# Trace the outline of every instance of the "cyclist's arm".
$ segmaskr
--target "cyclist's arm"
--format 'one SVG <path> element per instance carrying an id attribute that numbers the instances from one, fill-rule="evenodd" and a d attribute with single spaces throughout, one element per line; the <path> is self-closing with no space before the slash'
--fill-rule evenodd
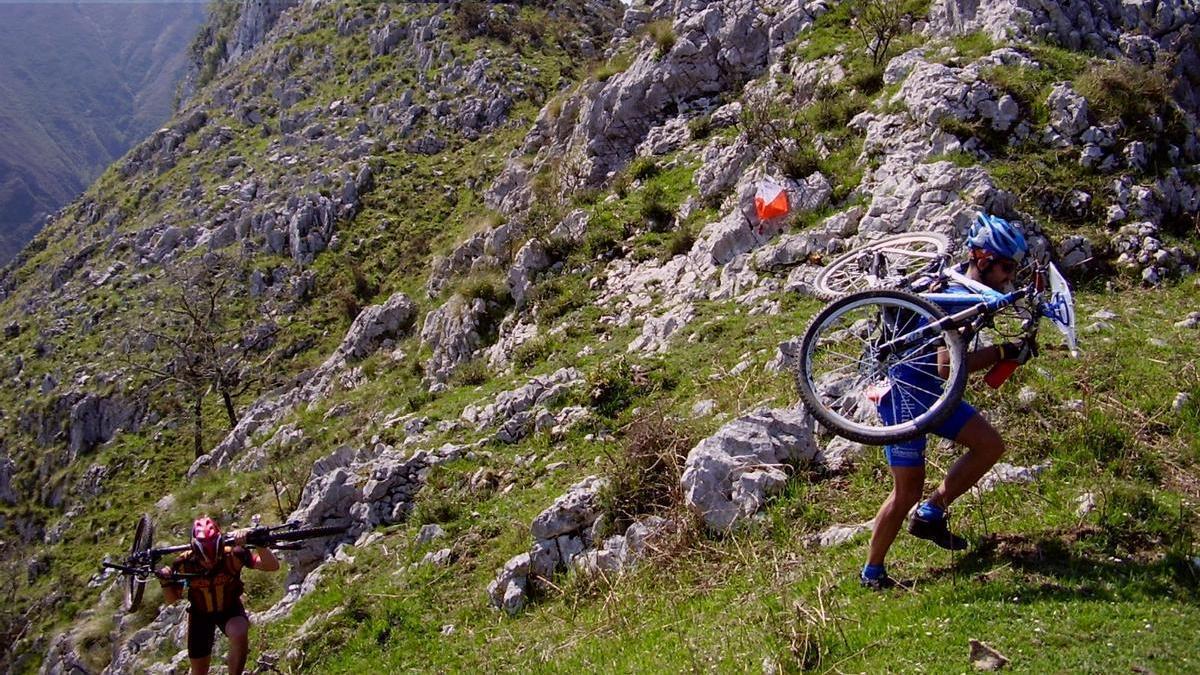
<path id="1" fill-rule="evenodd" d="M 168 605 L 172 605 L 183 597 L 183 586 L 181 582 L 171 576 L 176 570 L 174 565 L 161 568 L 157 574 L 162 590 L 164 602 Z"/>
<path id="2" fill-rule="evenodd" d="M 256 549 L 253 555 L 253 563 L 252 567 L 257 570 L 269 572 L 280 570 L 280 564 L 270 549 L 266 547 Z"/>
<path id="3" fill-rule="evenodd" d="M 966 357 L 966 365 L 968 373 L 989 369 L 1000 361 L 1001 352 L 999 346 L 991 345 L 969 352 Z M 938 350 L 938 375 L 944 379 L 950 376 L 948 351 L 943 347 Z"/>

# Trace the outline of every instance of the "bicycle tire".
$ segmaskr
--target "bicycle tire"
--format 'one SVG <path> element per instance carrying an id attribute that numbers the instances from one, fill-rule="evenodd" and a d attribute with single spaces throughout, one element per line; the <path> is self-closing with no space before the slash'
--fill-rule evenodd
<path id="1" fill-rule="evenodd" d="M 799 394 L 805 406 L 826 429 L 851 440 L 874 445 L 897 443 L 925 433 L 945 420 L 961 399 L 966 383 L 966 346 L 957 329 L 946 329 L 915 348 L 881 361 L 870 349 L 914 328 L 912 316 L 931 322 L 944 317 L 946 313 L 930 301 L 908 292 L 891 290 L 875 290 L 848 295 L 828 305 L 812 319 L 803 337 L 794 377 Z M 937 398 L 921 412 L 900 423 L 886 424 L 879 415 L 877 406 L 883 397 L 894 391 L 890 401 L 902 398 L 901 406 L 926 405 L 906 392 L 920 388 L 908 382 L 896 379 L 891 369 L 902 364 L 928 364 L 928 349 L 943 344 L 949 352 L 949 373 Z M 866 356 L 856 358 L 834 349 L 827 351 L 831 356 L 816 355 L 823 339 L 827 343 L 840 341 L 843 350 L 848 337 L 855 351 L 865 346 Z M 813 365 L 831 359 L 835 364 L 839 358 L 850 362 L 817 376 Z M 899 326 L 900 319 L 885 320 L 888 307 L 899 317 L 899 311 L 910 312 Z M 834 379 L 829 377 L 850 367 L 858 369 L 854 373 Z M 862 309 L 862 316 L 856 324 L 850 313 Z M 855 419 L 856 415 L 867 420 L 877 419 L 878 423 L 869 425 Z M 853 333 L 866 328 L 866 337 Z"/>
<path id="2" fill-rule="evenodd" d="M 150 514 L 143 514 L 136 523 L 133 541 L 131 545 L 130 554 L 131 559 L 149 550 L 153 546 L 154 530 L 154 524 Z M 143 597 L 146 583 L 144 579 L 140 579 L 135 575 L 128 575 L 125 583 L 124 596 L 124 604 L 126 611 L 134 611 L 139 608 Z"/>
<path id="3" fill-rule="evenodd" d="M 345 526 L 323 526 L 319 527 L 304 528 L 268 535 L 268 539 L 273 543 L 278 542 L 287 542 L 329 536 L 344 533 L 348 528 Z"/>
<path id="4" fill-rule="evenodd" d="M 909 272 L 916 271 L 937 257 L 948 258 L 954 253 L 954 242 L 944 234 L 936 232 L 914 232 L 885 237 L 851 250 L 836 258 L 818 272 L 812 281 L 814 295 L 820 299 L 830 301 L 836 300 L 850 293 L 871 290 L 870 282 L 872 277 L 870 270 L 864 268 L 864 257 L 877 252 L 890 254 L 888 269 L 895 269 L 898 265 Z"/>

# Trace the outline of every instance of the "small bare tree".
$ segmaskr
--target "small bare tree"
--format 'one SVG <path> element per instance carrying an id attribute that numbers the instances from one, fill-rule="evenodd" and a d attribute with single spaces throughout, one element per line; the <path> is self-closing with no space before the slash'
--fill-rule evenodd
<path id="1" fill-rule="evenodd" d="M 218 393 L 221 397 L 231 430 L 239 422 L 234 400 L 248 390 L 259 378 L 263 364 L 251 361 L 274 336 L 277 330 L 272 326 L 247 335 L 243 326 L 234 324 L 228 305 L 235 301 L 236 284 L 244 271 L 231 257 L 210 254 L 179 267 L 169 268 L 167 274 L 170 284 L 158 299 L 163 320 L 157 325 L 144 327 L 140 332 L 142 340 L 151 342 L 156 350 L 146 359 L 129 359 L 130 364 L 155 378 L 157 383 L 173 386 L 190 405 L 193 429 L 193 445 L 195 456 L 203 455 L 203 402 L 209 394 Z"/>
<path id="2" fill-rule="evenodd" d="M 872 59 L 872 64 L 878 69 L 886 59 L 891 42 L 904 31 L 906 25 L 904 7 L 904 3 L 893 0 L 855 0 L 852 11 L 853 15 L 852 25 L 859 35 Z"/>

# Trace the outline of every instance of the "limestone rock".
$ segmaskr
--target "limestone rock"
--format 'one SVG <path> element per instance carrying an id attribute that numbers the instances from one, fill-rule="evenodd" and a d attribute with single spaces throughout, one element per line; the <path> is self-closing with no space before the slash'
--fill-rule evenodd
<path id="1" fill-rule="evenodd" d="M 1077 93 L 1069 83 L 1059 83 L 1054 86 L 1046 101 L 1046 105 L 1050 112 L 1050 127 L 1059 134 L 1067 138 L 1074 138 L 1080 134 L 1089 127 L 1088 114 L 1088 107 L 1086 99 Z"/>
<path id="2" fill-rule="evenodd" d="M 336 353 L 348 359 L 361 359 L 374 352 L 383 340 L 397 337 L 412 327 L 416 314 L 415 306 L 405 293 L 399 292 L 389 297 L 383 305 L 373 305 L 362 310 L 351 325 Z"/>
<path id="3" fill-rule="evenodd" d="M 442 306 L 428 314 L 421 332 L 422 343 L 432 348 L 433 353 L 426 365 L 426 373 L 437 382 L 445 382 L 458 365 L 469 360 L 482 345 L 482 334 L 488 311 L 487 302 L 481 298 L 468 299 L 456 294 Z"/>
<path id="4" fill-rule="evenodd" d="M 681 482 L 688 505 L 701 515 L 707 526 L 715 530 L 727 530 L 739 520 L 753 515 L 769 495 L 781 488 L 787 477 L 786 467 L 792 463 L 816 460 L 819 450 L 813 435 L 815 423 L 803 409 L 763 409 L 742 417 L 726 425 L 692 449 L 686 461 Z"/>
<path id="5" fill-rule="evenodd" d="M 415 545 L 423 545 L 446 536 L 446 532 L 437 524 L 427 524 L 422 526 L 415 540 Z"/>
<path id="6" fill-rule="evenodd" d="M 536 239 L 531 239 L 517 253 L 506 280 L 512 298 L 518 308 L 523 307 L 534 277 L 538 273 L 550 267 L 551 261 L 542 243 Z"/>
<path id="7" fill-rule="evenodd" d="M 17 503 L 17 496 L 15 491 L 12 486 L 12 477 L 15 471 L 15 465 L 11 458 L 7 456 L 0 456 L 0 503 L 12 505 Z"/>
<path id="8" fill-rule="evenodd" d="M 604 480 L 596 476 L 591 476 L 570 487 L 569 491 L 557 499 L 552 506 L 546 509 L 533 520 L 530 530 L 536 539 L 551 539 L 560 535 L 578 531 L 592 524 L 599 514 L 597 510 L 597 494 L 604 484 Z"/>
<path id="9" fill-rule="evenodd" d="M 511 559 L 505 564 L 495 580 L 488 587 L 487 591 L 493 606 L 502 609 L 510 615 L 515 615 L 527 603 L 528 576 L 530 572 L 530 553 L 523 553 Z"/>

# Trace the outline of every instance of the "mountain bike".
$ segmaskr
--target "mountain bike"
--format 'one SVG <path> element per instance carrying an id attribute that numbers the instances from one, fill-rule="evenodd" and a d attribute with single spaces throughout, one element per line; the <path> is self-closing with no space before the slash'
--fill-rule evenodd
<path id="1" fill-rule="evenodd" d="M 143 514 L 137 522 L 129 554 L 120 562 L 102 561 L 102 567 L 119 571 L 127 576 L 124 590 L 124 606 L 127 611 L 134 611 L 140 606 L 146 582 L 156 574 L 160 560 L 164 557 L 190 550 L 191 544 L 154 547 L 153 542 L 155 529 L 153 519 L 147 514 Z M 251 528 L 246 537 L 246 546 L 252 548 L 268 547 L 277 550 L 299 549 L 302 540 L 330 536 L 344 532 L 347 528 L 343 526 L 307 527 L 296 523 L 287 523 L 282 525 Z M 231 545 L 234 540 L 230 534 L 223 534 L 220 545 Z M 183 579 L 200 576 L 196 574 L 174 573 L 172 578 Z"/>
<path id="2" fill-rule="evenodd" d="M 1019 334 L 1035 345 L 1040 319 L 1047 318 L 1063 332 L 1069 350 L 1076 352 L 1075 315 L 1069 286 L 1052 263 L 1032 261 L 1017 273 L 1018 288 L 1010 292 L 999 292 L 972 280 L 949 264 L 949 249 L 926 249 L 929 240 L 904 234 L 849 253 L 829 264 L 835 271 L 824 276 L 822 293 L 837 297 L 812 319 L 802 340 L 794 378 L 803 403 L 825 429 L 851 440 L 878 445 L 901 442 L 927 432 L 946 420 L 962 397 L 967 377 L 966 359 L 968 342 L 1010 307 L 1020 322 Z M 966 287 L 971 293 L 940 293 L 933 290 L 951 280 Z M 896 240 L 921 246 L 915 251 L 894 245 Z M 916 372 L 937 373 L 937 377 L 913 377 Z"/>

